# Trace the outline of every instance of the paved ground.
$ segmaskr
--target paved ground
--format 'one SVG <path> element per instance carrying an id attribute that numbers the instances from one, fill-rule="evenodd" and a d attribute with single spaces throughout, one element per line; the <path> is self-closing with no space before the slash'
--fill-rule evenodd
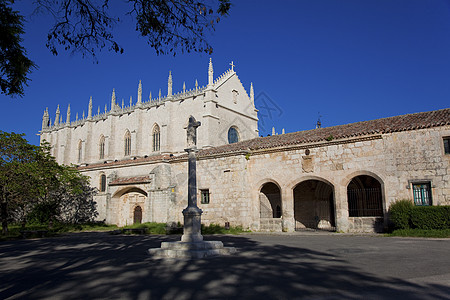
<path id="1" fill-rule="evenodd" d="M 152 259 L 147 253 L 148 248 L 159 247 L 161 241 L 178 241 L 180 236 L 136 236 L 110 235 L 106 233 L 80 233 L 54 238 L 0 242 L 0 299 L 227 299 L 393 299 L 450 299 L 450 239 L 389 238 L 378 236 L 356 236 L 336 234 L 313 234 L 309 233 L 274 235 L 253 234 L 234 236 L 205 236 L 205 240 L 222 240 L 226 246 L 237 246 L 239 253 L 235 256 L 210 258 L 201 260 L 169 261 Z"/>

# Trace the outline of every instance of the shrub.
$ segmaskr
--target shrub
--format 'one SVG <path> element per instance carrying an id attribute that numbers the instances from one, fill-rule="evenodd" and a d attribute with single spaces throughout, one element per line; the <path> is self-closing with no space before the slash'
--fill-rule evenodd
<path id="1" fill-rule="evenodd" d="M 411 215 L 411 223 L 413 228 L 424 229 L 450 229 L 450 206 L 430 206 L 422 207 L 412 207 L 410 217 Z"/>
<path id="2" fill-rule="evenodd" d="M 410 200 L 398 200 L 391 205 L 389 209 L 389 215 L 390 219 L 393 224 L 394 229 L 409 229 L 411 224 L 410 225 L 411 211 L 414 206 Z"/>

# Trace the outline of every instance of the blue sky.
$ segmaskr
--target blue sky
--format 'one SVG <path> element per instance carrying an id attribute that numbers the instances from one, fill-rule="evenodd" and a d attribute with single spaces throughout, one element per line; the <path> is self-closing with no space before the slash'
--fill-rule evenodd
<path id="1" fill-rule="evenodd" d="M 197 78 L 200 85 L 206 84 L 209 56 L 213 59 L 215 78 L 226 71 L 231 61 L 235 63 L 235 70 L 247 90 L 253 81 L 257 106 L 260 110 L 260 133 L 267 136 L 273 125 L 280 134 L 283 127 L 288 132 L 313 129 L 320 113 L 324 127 L 410 113 L 450 108 L 450 0 L 356 0 L 234 1 L 229 16 L 220 22 L 208 38 L 214 48 L 214 54 L 193 53 L 175 56 L 158 56 L 134 30 L 134 25 L 127 19 L 114 31 L 125 51 L 121 56 L 104 50 L 98 53 L 99 64 L 95 64 L 91 59 L 65 53 L 53 57 L 44 45 L 51 22 L 46 16 L 33 16 L 25 26 L 24 44 L 31 59 L 40 66 L 33 72 L 24 97 L 14 99 L 0 94 L 1 111 L 0 130 L 25 134 L 30 143 L 38 144 L 43 110 L 47 107 L 53 120 L 58 103 L 64 118 L 69 102 L 74 120 L 76 112 L 81 117 L 83 110 L 87 111 L 89 97 L 93 96 L 94 112 L 110 103 L 111 91 L 115 88 L 118 101 L 124 99 L 127 104 L 131 95 L 136 102 L 138 81 L 142 80 L 144 97 L 158 94 L 159 89 L 166 94 L 168 71 L 172 70 L 175 92 L 181 91 L 184 80 L 188 88 L 192 88 Z M 29 17 L 31 0 L 17 2 L 16 7 Z"/>

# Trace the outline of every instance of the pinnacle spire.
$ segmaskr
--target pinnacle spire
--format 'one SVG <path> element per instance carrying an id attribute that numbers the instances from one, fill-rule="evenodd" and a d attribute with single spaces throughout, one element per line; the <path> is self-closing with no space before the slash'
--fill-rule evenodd
<path id="1" fill-rule="evenodd" d="M 158 99 L 161 99 L 161 89 L 159 89 L 159 95 Z"/>
<path id="2" fill-rule="evenodd" d="M 90 98 L 88 110 L 88 118 L 91 119 L 92 117 L 92 95 Z"/>
<path id="3" fill-rule="evenodd" d="M 130 108 L 132 105 L 132 96 L 130 96 Z"/>
<path id="4" fill-rule="evenodd" d="M 186 87 L 185 82 L 183 82 L 183 93 L 185 93 Z"/>
<path id="5" fill-rule="evenodd" d="M 66 119 L 66 123 L 69 124 L 70 124 L 70 117 L 71 113 L 70 109 L 70 105 L 69 103 L 67 110 Z"/>
<path id="6" fill-rule="evenodd" d="M 253 104 L 254 102 L 254 92 L 253 83 L 251 83 L 250 90 L 250 99 Z"/>
<path id="7" fill-rule="evenodd" d="M 47 107 L 45 111 L 44 109 L 44 112 L 42 120 L 42 131 L 45 128 L 49 127 L 49 118 L 48 109 Z"/>
<path id="8" fill-rule="evenodd" d="M 172 86 L 173 84 L 171 71 L 169 71 L 168 84 L 168 95 L 169 97 L 172 96 Z"/>
<path id="9" fill-rule="evenodd" d="M 213 84 L 213 69 L 212 58 L 210 58 L 208 72 L 208 86 L 212 86 Z"/>
<path id="10" fill-rule="evenodd" d="M 55 125 L 58 125 L 59 124 L 60 116 L 60 109 L 59 104 L 57 107 L 55 121 Z"/>
<path id="11" fill-rule="evenodd" d="M 142 84 L 140 79 L 139 81 L 138 90 L 138 94 L 137 103 L 141 103 L 142 101 Z M 131 107 L 131 104 L 130 105 Z"/>
<path id="12" fill-rule="evenodd" d="M 195 83 L 195 88 L 197 91 L 198 87 L 198 82 L 196 78 Z"/>
<path id="13" fill-rule="evenodd" d="M 115 111 L 116 101 L 115 89 L 113 89 L 111 101 L 111 108 L 112 112 L 114 109 Z"/>
<path id="14" fill-rule="evenodd" d="M 149 97 L 149 101 L 153 100 L 152 99 L 152 95 L 150 90 Z"/>

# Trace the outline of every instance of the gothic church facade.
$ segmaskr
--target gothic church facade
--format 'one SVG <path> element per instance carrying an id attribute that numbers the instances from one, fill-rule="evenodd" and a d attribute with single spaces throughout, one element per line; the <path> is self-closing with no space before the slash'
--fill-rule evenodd
<path id="1" fill-rule="evenodd" d="M 93 115 L 91 98 L 87 116 L 71 122 L 69 109 L 64 123 L 58 107 L 53 123 L 45 110 L 40 141 L 47 140 L 52 146 L 52 153 L 59 163 L 78 165 L 79 170 L 91 178 L 91 184 L 98 189 L 96 200 L 100 220 L 121 226 L 138 222 L 183 222 L 181 211 L 187 206 L 187 184 L 186 125 L 190 115 L 203 124 L 198 128 L 197 179 L 199 207 L 203 210 L 202 221 L 206 223 L 240 225 L 251 230 L 272 231 L 292 231 L 306 228 L 352 232 L 366 232 L 381 231 L 387 224 L 387 213 L 390 204 L 399 199 L 409 199 L 418 205 L 450 205 L 450 109 L 413 114 L 338 126 L 263 137 L 258 137 L 257 116 L 252 83 L 248 93 L 240 81 L 233 67 L 214 80 L 212 61 L 209 62 L 208 85 L 172 94 L 172 75 L 169 74 L 167 96 L 142 101 L 142 86 L 139 82 L 137 102 L 128 106 L 118 106 L 113 90 L 110 109 Z"/>

